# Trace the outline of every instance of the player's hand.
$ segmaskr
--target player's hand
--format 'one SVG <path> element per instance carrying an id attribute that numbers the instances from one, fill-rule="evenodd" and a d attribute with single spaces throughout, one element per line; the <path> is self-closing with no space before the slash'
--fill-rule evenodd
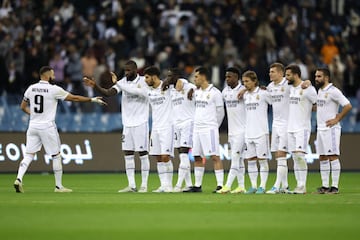
<path id="1" fill-rule="evenodd" d="M 114 72 L 110 72 L 111 76 L 111 79 L 114 85 L 118 80 L 116 74 Z"/>
<path id="2" fill-rule="evenodd" d="M 304 89 L 305 89 L 312 85 L 310 80 L 306 80 L 301 84 L 301 88 Z"/>
<path id="3" fill-rule="evenodd" d="M 95 102 L 96 103 L 104 106 L 108 104 L 107 103 L 103 101 L 102 97 L 93 97 L 92 99 L 91 97 L 91 102 Z"/>
<path id="4" fill-rule="evenodd" d="M 193 99 L 194 89 L 191 88 L 188 92 L 187 96 L 190 101 Z"/>
<path id="5" fill-rule="evenodd" d="M 96 84 L 94 79 L 92 77 L 84 76 L 83 79 L 84 84 L 87 86 L 94 88 Z"/>
<path id="6" fill-rule="evenodd" d="M 338 115 L 336 115 L 336 117 L 332 119 L 327 120 L 326 122 L 326 126 L 331 128 L 332 127 L 337 124 L 340 120 L 338 117 Z"/>
<path id="7" fill-rule="evenodd" d="M 170 86 L 170 81 L 166 80 L 164 80 L 162 86 L 162 91 L 166 91 Z"/>
<path id="8" fill-rule="evenodd" d="M 240 90 L 237 96 L 238 100 L 242 99 L 244 94 L 246 91 L 246 89 L 242 89 L 241 92 Z"/>

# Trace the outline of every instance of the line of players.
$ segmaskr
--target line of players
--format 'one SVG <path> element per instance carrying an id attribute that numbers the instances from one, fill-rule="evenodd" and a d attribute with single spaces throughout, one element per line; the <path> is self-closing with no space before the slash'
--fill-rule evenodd
<path id="1" fill-rule="evenodd" d="M 177 68 L 169 69 L 166 80 L 160 80 L 160 70 L 153 66 L 146 68 L 143 76 L 138 75 L 135 61 L 128 61 L 125 65 L 125 76 L 120 81 L 112 72 L 113 87 L 106 89 L 99 86 L 90 78 L 84 78 L 84 83 L 106 96 L 112 96 L 122 92 L 122 117 L 123 123 L 122 146 L 125 156 L 125 165 L 128 182 L 128 186 L 118 192 L 146 192 L 150 165 L 148 154 L 157 158 L 157 169 L 161 185 L 152 192 L 202 192 L 202 180 L 204 172 L 203 156 L 209 156 L 213 162 L 217 185 L 213 192 L 218 193 L 272 194 L 283 193 L 293 193 L 302 194 L 306 193 L 307 166 L 305 155 L 311 132 L 311 112 L 317 108 L 317 152 L 320 156 L 320 169 L 322 184 L 317 193 L 337 193 L 340 173 L 339 150 L 341 132 L 340 121 L 351 110 L 351 105 L 347 98 L 331 83 L 329 70 L 325 68 L 318 68 L 315 74 L 315 81 L 319 89 L 317 93 L 310 81 L 302 81 L 300 69 L 297 65 L 290 65 L 285 68 L 281 63 L 273 63 L 269 69 L 270 83 L 266 89 L 261 88 L 255 72 L 247 71 L 241 75 L 237 68 L 231 67 L 226 70 L 226 85 L 222 93 L 210 83 L 208 70 L 202 66 L 195 70 L 194 79 L 195 85 L 184 79 Z M 224 102 L 226 107 L 228 123 L 228 140 L 231 147 L 231 165 L 226 182 L 224 186 L 224 169 L 219 156 L 219 128 L 225 115 Z M 270 146 L 269 141 L 268 108 L 272 104 L 273 118 L 271 141 L 271 149 L 277 161 L 277 178 L 271 190 L 265 191 L 269 170 L 268 163 Z M 287 159 L 286 154 L 291 153 L 294 163 L 294 171 L 297 184 L 293 191 L 289 191 Z M 178 180 L 173 188 L 173 165 L 171 160 L 175 147 L 179 153 L 180 163 L 178 170 Z M 135 151 L 140 154 L 142 183 L 138 190 L 135 181 Z M 191 166 L 188 153 L 191 148 L 195 159 L 194 168 L 195 183 L 191 178 Z M 247 160 L 248 171 L 251 187 L 245 190 L 245 167 L 244 160 Z M 149 105 L 151 106 L 152 120 L 152 130 L 149 138 L 148 133 Z M 236 178 L 239 185 L 231 191 L 231 186 Z M 333 180 L 329 185 L 330 172 Z M 260 184 L 258 187 L 258 175 L 260 175 Z M 339 113 L 339 106 L 343 107 Z"/>

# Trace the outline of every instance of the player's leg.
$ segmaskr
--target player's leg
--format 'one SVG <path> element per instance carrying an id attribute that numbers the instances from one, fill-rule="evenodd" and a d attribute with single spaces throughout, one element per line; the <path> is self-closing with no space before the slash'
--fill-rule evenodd
<path id="1" fill-rule="evenodd" d="M 245 142 L 245 133 L 242 133 L 240 137 L 236 140 L 239 141 L 240 156 L 239 163 L 239 169 L 237 178 L 238 180 L 238 187 L 231 192 L 234 193 L 244 193 L 245 191 L 245 165 L 244 160 Z"/>
<path id="2" fill-rule="evenodd" d="M 193 144 L 193 122 L 191 122 L 182 128 L 181 127 L 180 138 L 180 146 L 179 153 L 180 163 L 185 171 L 185 178 L 184 176 L 185 184 L 186 188 L 190 188 L 192 186 L 191 171 L 191 166 L 189 156 L 189 151 Z"/>
<path id="3" fill-rule="evenodd" d="M 229 144 L 231 148 L 231 163 L 229 171 L 227 178 L 226 183 L 222 189 L 216 192 L 221 193 L 227 193 L 231 191 L 231 187 L 233 183 L 233 182 L 238 175 L 239 173 L 240 157 L 241 151 L 239 148 L 239 146 L 236 146 L 236 140 L 238 136 L 229 136 Z"/>
<path id="4" fill-rule="evenodd" d="M 331 188 L 329 192 L 335 194 L 339 193 L 339 182 L 341 170 L 341 166 L 339 158 L 340 152 L 340 145 L 341 129 L 339 128 L 333 128 L 329 131 L 331 131 L 332 139 L 333 143 L 332 156 L 330 156 L 331 172 L 332 181 Z"/>
<path id="5" fill-rule="evenodd" d="M 305 158 L 306 150 L 307 149 L 310 136 L 310 132 L 308 130 L 304 130 L 295 133 L 295 151 L 293 155 L 294 161 L 294 165 L 296 161 L 296 163 L 298 168 L 298 184 L 297 188 L 299 188 L 293 192 L 295 193 L 306 193 L 306 187 L 308 168 L 307 163 Z"/>
<path id="6" fill-rule="evenodd" d="M 134 139 L 135 151 L 139 153 L 139 155 L 141 166 L 141 180 L 142 178 L 141 185 L 139 191 L 140 192 L 147 192 L 148 180 L 150 165 L 148 151 L 149 145 L 148 147 L 149 135 L 148 122 L 145 123 L 135 128 Z"/>
<path id="7" fill-rule="evenodd" d="M 259 163 L 260 181 L 260 185 L 256 192 L 257 194 L 261 194 L 265 193 L 265 190 L 269 172 L 268 160 L 270 148 L 269 150 L 269 143 L 268 136 L 267 134 L 255 139 L 254 139 L 256 151 L 256 155 Z"/>
<path id="8" fill-rule="evenodd" d="M 40 150 L 42 145 L 40 137 L 38 135 L 37 130 L 32 129 L 28 129 L 27 131 L 26 138 L 26 148 L 25 152 L 24 157 L 21 162 L 20 162 L 16 179 L 14 183 L 14 185 L 16 192 L 20 193 L 24 192 L 22 185 L 23 177 L 25 174 L 28 168 L 34 157 L 35 153 L 39 151 Z"/>
<path id="9" fill-rule="evenodd" d="M 284 129 L 280 129 L 279 147 L 277 153 L 276 159 L 278 168 L 280 168 L 279 171 L 281 186 L 281 191 L 283 192 L 287 192 L 288 190 L 288 166 L 287 162 L 288 144 L 288 140 L 287 138 L 288 136 L 286 128 L 282 128 Z"/>
<path id="10" fill-rule="evenodd" d="M 141 163 L 141 175 L 142 179 L 141 186 L 139 190 L 139 192 L 147 192 L 148 180 L 149 173 L 150 169 L 150 165 L 149 156 L 147 151 L 143 151 L 145 152 L 139 152 L 140 159 Z"/>
<path id="11" fill-rule="evenodd" d="M 182 184 L 185 178 L 186 173 L 187 173 L 185 164 L 187 164 L 182 160 L 184 159 L 183 157 L 186 153 L 180 149 L 181 143 L 181 128 L 179 127 L 174 127 L 174 148 L 177 149 L 179 156 L 179 161 L 180 159 L 178 170 L 178 178 L 174 188 L 174 192 L 181 192 L 182 186 Z"/>
<path id="12" fill-rule="evenodd" d="M 219 155 L 219 132 L 217 128 L 211 128 L 213 129 L 208 129 L 206 132 L 202 133 L 201 140 L 201 145 L 204 153 L 211 156 L 211 159 L 213 163 L 215 176 L 216 178 L 217 186 L 215 190 L 212 192 L 214 193 L 222 188 L 224 181 L 224 170 L 222 162 Z"/>
<path id="13" fill-rule="evenodd" d="M 173 163 L 171 159 L 174 155 L 173 135 L 173 131 L 174 131 L 172 126 L 169 127 L 165 129 L 161 129 L 161 131 L 159 131 L 159 136 L 160 150 L 161 160 L 164 164 L 165 168 L 165 191 L 167 192 L 171 192 L 173 187 Z"/>
<path id="14" fill-rule="evenodd" d="M 186 192 L 201 192 L 202 190 L 202 181 L 205 169 L 203 160 L 202 158 L 203 154 L 201 146 L 201 135 L 200 133 L 195 131 L 193 137 L 193 145 L 192 152 L 195 159 L 194 166 L 194 172 L 195 182 L 193 187 L 183 191 Z"/>
<path id="15" fill-rule="evenodd" d="M 319 162 L 320 174 L 322 183 L 321 187 L 317 188 L 317 193 L 322 194 L 326 193 L 330 190 L 329 186 L 330 172 L 330 161 L 328 156 L 326 156 L 326 140 L 327 136 L 326 131 L 319 131 L 318 129 L 316 140 L 317 138 L 316 151 L 318 155 L 319 153 Z"/>
<path id="16" fill-rule="evenodd" d="M 63 186 L 62 181 L 63 172 L 62 163 L 62 159 L 60 153 L 60 145 L 61 147 L 60 139 L 59 135 L 55 127 L 50 129 L 42 130 L 40 133 L 40 137 L 44 147 L 45 151 L 48 155 L 52 156 L 52 164 L 55 180 L 55 192 L 72 192 L 72 190 L 67 188 Z"/>
<path id="17" fill-rule="evenodd" d="M 160 138 L 158 131 L 153 129 L 150 136 L 149 153 L 149 155 L 154 156 L 156 157 L 157 163 L 157 169 L 160 182 L 160 187 L 155 190 L 152 191 L 154 192 L 163 192 L 166 184 L 165 183 L 166 179 L 165 173 L 166 169 L 164 164 L 160 156 L 161 155 Z"/>
<path id="18" fill-rule="evenodd" d="M 244 156 L 248 163 L 248 174 L 250 179 L 251 185 L 251 186 L 246 192 L 246 194 L 252 194 L 256 192 L 257 188 L 258 169 L 257 162 L 256 151 L 255 144 L 251 139 L 247 139 L 245 140 L 246 144 Z"/>
<path id="19" fill-rule="evenodd" d="M 124 153 L 125 167 L 126 174 L 128 182 L 128 186 L 123 189 L 122 189 L 117 192 L 136 192 L 135 171 L 135 155 L 134 157 L 135 144 L 134 139 L 135 141 L 135 127 L 128 127 L 124 126 L 122 136 L 122 149 Z"/>

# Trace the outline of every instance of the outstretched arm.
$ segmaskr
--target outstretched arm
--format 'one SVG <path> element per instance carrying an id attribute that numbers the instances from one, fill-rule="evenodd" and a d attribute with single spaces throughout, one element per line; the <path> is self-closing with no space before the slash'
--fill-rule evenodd
<path id="1" fill-rule="evenodd" d="M 136 87 L 128 84 L 121 84 L 117 86 L 120 86 L 121 90 L 127 92 L 131 94 L 139 95 L 144 97 L 148 97 L 148 92 L 146 88 L 140 86 Z"/>
<path id="2" fill-rule="evenodd" d="M 117 94 L 117 93 L 116 89 L 112 88 L 107 89 L 103 88 L 96 84 L 95 80 L 93 78 L 89 77 L 83 77 L 83 80 L 86 86 L 89 86 L 96 90 L 98 92 L 105 96 L 113 96 Z M 112 72 L 112 80 L 114 75 Z"/>
<path id="3" fill-rule="evenodd" d="M 69 93 L 65 99 L 64 99 L 65 101 L 82 102 L 94 102 L 101 105 L 107 105 L 102 99 L 102 97 L 95 97 L 91 98 L 79 95 L 74 95 L 70 93 Z"/>

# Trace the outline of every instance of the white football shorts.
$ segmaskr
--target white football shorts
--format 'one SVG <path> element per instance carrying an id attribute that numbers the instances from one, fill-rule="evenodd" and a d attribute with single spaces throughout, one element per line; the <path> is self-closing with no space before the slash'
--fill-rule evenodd
<path id="1" fill-rule="evenodd" d="M 298 151 L 307 153 L 308 144 L 309 144 L 310 135 L 310 131 L 306 129 L 295 132 L 289 132 L 288 135 L 288 148 L 289 152 L 291 152 Z"/>
<path id="2" fill-rule="evenodd" d="M 245 159 L 256 157 L 260 159 L 268 159 L 270 151 L 269 146 L 269 136 L 270 135 L 266 134 L 256 138 L 245 138 L 245 151 L 244 153 Z"/>
<path id="3" fill-rule="evenodd" d="M 28 128 L 26 136 L 26 152 L 29 153 L 35 153 L 42 149 L 40 147 L 44 146 L 45 153 L 51 156 L 52 156 L 59 153 L 61 144 L 59 135 L 57 129 L 56 125 L 54 123 L 54 125 L 48 128 L 42 129 L 31 127 Z"/>
<path id="4" fill-rule="evenodd" d="M 161 129 L 155 129 L 157 130 L 152 129 L 150 139 L 150 149 L 149 154 L 152 155 L 167 155 L 174 156 L 173 133 L 173 128 L 172 126 L 167 128 Z"/>
<path id="5" fill-rule="evenodd" d="M 124 126 L 122 136 L 122 150 L 129 151 L 135 151 L 137 152 L 148 151 L 149 131 L 149 129 L 148 122 L 146 122 L 141 125 L 132 127 L 128 127 Z"/>
<path id="6" fill-rule="evenodd" d="M 176 148 L 185 147 L 190 148 L 192 147 L 193 139 L 193 123 L 192 121 L 181 125 L 175 125 L 174 128 L 174 147 Z"/>
<path id="7" fill-rule="evenodd" d="M 337 127 L 336 127 L 325 130 L 319 130 L 317 131 L 316 150 L 317 154 L 322 155 L 340 155 L 340 146 L 341 128 Z"/>
<path id="8" fill-rule="evenodd" d="M 288 151 L 288 142 L 287 138 L 288 136 L 287 129 L 286 125 L 285 127 L 278 127 L 274 126 L 272 127 L 271 140 L 271 152 L 281 151 L 286 152 Z"/>
<path id="9" fill-rule="evenodd" d="M 218 128 L 210 128 L 206 129 L 202 129 L 198 131 L 194 131 L 193 140 L 193 145 L 192 152 L 193 156 L 199 156 L 203 157 L 210 156 L 219 156 L 219 132 Z"/>

